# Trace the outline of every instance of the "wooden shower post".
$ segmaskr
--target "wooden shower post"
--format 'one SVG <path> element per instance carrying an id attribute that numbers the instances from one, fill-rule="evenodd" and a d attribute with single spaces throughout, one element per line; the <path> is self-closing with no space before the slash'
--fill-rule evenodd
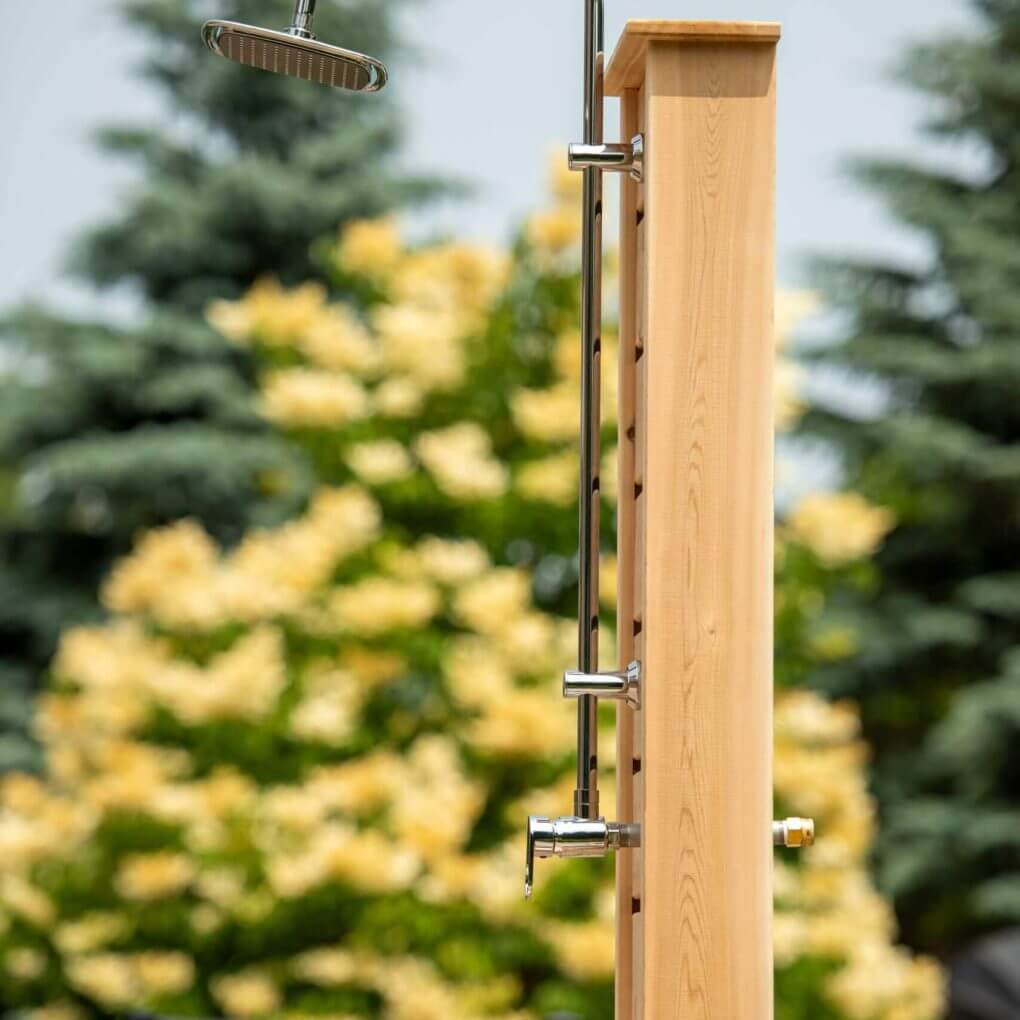
<path id="1" fill-rule="evenodd" d="M 622 189 L 619 546 L 621 662 L 642 661 L 642 708 L 619 707 L 618 818 L 641 822 L 642 849 L 619 852 L 617 1020 L 768 1020 L 773 1014 L 772 945 L 772 836 L 773 332 L 776 24 L 639 21 L 629 23 L 607 70 L 606 93 L 622 97 L 623 141 L 640 131 L 645 137 L 644 183 L 625 182 Z"/>

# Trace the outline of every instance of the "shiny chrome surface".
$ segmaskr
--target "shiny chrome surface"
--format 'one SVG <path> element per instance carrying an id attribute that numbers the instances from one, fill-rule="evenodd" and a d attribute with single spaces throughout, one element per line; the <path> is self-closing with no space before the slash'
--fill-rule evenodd
<path id="1" fill-rule="evenodd" d="M 580 672 L 588 674 L 598 672 L 600 514 L 601 340 L 602 180 L 601 171 L 591 168 L 584 170 L 581 287 L 581 386 L 579 528 L 579 639 L 578 662 Z M 604 0 L 584 0 L 584 50 L 583 143 L 596 146 L 603 142 Z M 578 699 L 577 742 L 577 784 L 574 796 L 574 813 L 581 818 L 599 818 L 597 718 L 597 700 L 589 694 Z"/>
<path id="2" fill-rule="evenodd" d="M 317 0 L 297 0 L 289 34 L 297 35 L 307 38 L 313 38 L 312 29 Z"/>
<path id="3" fill-rule="evenodd" d="M 640 846 L 640 831 L 636 825 L 573 817 L 550 818 L 533 816 L 529 820 L 525 875 L 525 897 L 530 898 L 533 889 L 534 861 L 551 857 L 574 858 L 599 858 L 611 850 Z"/>
<path id="4" fill-rule="evenodd" d="M 213 20 L 204 25 L 203 36 L 207 46 L 217 54 L 238 63 L 257 69 L 299 78 L 322 85 L 354 91 L 374 92 L 383 88 L 387 80 L 387 70 L 382 63 L 366 55 L 327 44 L 305 35 L 271 30 L 229 21 Z M 314 9 L 314 3 L 308 3 L 309 8 Z"/>
<path id="5" fill-rule="evenodd" d="M 571 144 L 568 149 L 568 167 L 572 170 L 583 170 L 592 169 L 604 171 L 627 172 L 637 181 L 642 181 L 643 171 L 644 141 L 642 135 L 636 135 L 630 143 Z"/>
<path id="6" fill-rule="evenodd" d="M 563 695 L 567 698 L 577 698 L 585 696 L 625 701 L 635 708 L 640 707 L 639 689 L 640 685 L 640 664 L 636 661 L 629 664 L 627 670 L 589 674 L 578 671 L 568 671 L 563 674 Z"/>

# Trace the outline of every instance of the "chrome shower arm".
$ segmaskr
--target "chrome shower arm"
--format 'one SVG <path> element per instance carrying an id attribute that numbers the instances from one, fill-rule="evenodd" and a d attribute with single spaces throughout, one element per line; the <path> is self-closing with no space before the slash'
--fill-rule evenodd
<path id="1" fill-rule="evenodd" d="M 290 33 L 307 38 L 314 38 L 312 30 L 317 0 L 296 0 Z"/>

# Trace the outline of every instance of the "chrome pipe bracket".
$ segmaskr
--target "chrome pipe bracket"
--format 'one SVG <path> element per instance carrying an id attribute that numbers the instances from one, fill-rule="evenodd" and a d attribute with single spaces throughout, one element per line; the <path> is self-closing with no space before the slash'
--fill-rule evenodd
<path id="1" fill-rule="evenodd" d="M 614 849 L 640 847 L 640 827 L 633 823 L 608 822 L 604 819 L 589 819 L 578 817 L 562 817 L 553 819 L 540 816 L 530 816 L 528 827 L 524 892 L 525 898 L 530 898 L 534 883 L 534 860 L 554 857 L 569 858 L 601 858 Z"/>
<path id="2" fill-rule="evenodd" d="M 586 673 L 575 670 L 566 671 L 563 676 L 563 697 L 568 698 L 579 698 L 585 696 L 590 696 L 625 702 L 633 708 L 640 708 L 640 689 L 641 667 L 639 662 L 633 661 L 622 671 L 595 673 Z"/>
<path id="3" fill-rule="evenodd" d="M 628 172 L 634 181 L 643 181 L 644 147 L 644 135 L 638 134 L 628 143 L 602 144 L 587 144 L 571 143 L 568 148 L 568 168 L 577 171 L 589 169 L 617 172 Z"/>

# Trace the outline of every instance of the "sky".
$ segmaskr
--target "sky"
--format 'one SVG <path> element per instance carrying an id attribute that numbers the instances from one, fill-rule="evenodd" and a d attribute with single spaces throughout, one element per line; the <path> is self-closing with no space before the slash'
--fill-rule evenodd
<path id="1" fill-rule="evenodd" d="M 925 257 L 922 242 L 886 218 L 879 204 L 850 184 L 841 164 L 852 154 L 908 155 L 918 159 L 969 160 L 967 152 L 942 152 L 920 138 L 916 129 L 925 112 L 923 99 L 892 84 L 887 73 L 906 41 L 972 25 L 965 0 L 684 0 L 607 0 L 607 46 L 611 48 L 628 18 L 650 17 L 776 20 L 784 25 L 779 54 L 778 269 L 781 286 L 803 285 L 805 258 L 812 252 L 867 253 L 913 260 Z M 406 16 L 406 31 L 423 55 L 416 65 L 390 69 L 408 119 L 407 165 L 459 174 L 478 188 L 469 202 L 439 206 L 410 224 L 411 230 L 499 241 L 544 200 L 548 164 L 580 135 L 582 0 L 426 0 Z M 117 19 L 112 0 L 47 0 L 47 14 L 63 31 L 46 35 L 47 74 L 40 76 L 36 17 L 7 19 L 0 44 L 0 309 L 22 298 L 42 298 L 89 313 L 131 306 L 125 295 L 100 298 L 62 278 L 61 269 L 69 241 L 84 227 L 103 219 L 131 186 L 132 174 L 91 151 L 89 129 L 102 122 L 159 118 L 160 100 L 130 77 L 141 50 Z M 606 140 L 617 139 L 615 102 L 607 110 Z M 280 0 L 282 23 L 289 13 L 289 0 Z"/>

